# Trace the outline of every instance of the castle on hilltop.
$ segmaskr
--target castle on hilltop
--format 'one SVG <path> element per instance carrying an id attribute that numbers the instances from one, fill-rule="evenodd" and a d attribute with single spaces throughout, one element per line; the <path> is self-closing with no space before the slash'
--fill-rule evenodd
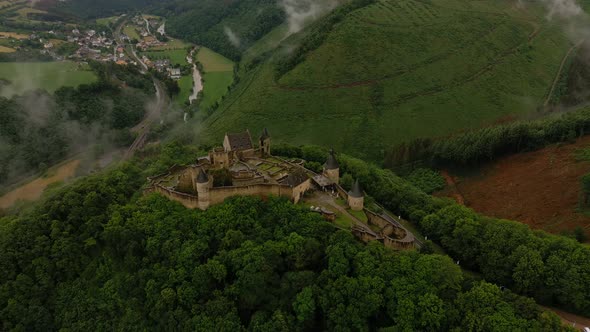
<path id="1" fill-rule="evenodd" d="M 304 167 L 305 161 L 300 159 L 285 159 L 271 155 L 271 137 L 265 127 L 258 140 L 258 148 L 253 145 L 250 131 L 225 135 L 222 146 L 213 148 L 207 155 L 196 159 L 196 163 L 188 166 L 174 166 L 164 174 L 148 178 L 149 186 L 145 191 L 160 193 L 172 200 L 178 201 L 186 207 L 204 210 L 213 205 L 221 203 L 229 197 L 239 195 L 252 195 L 265 197 L 270 195 L 287 197 L 294 203 L 298 203 L 306 192 L 313 189 L 318 190 L 338 192 L 340 196 L 346 199 L 351 209 L 361 211 L 364 207 L 364 195 L 357 180 L 350 192 L 346 192 L 339 186 L 340 176 L 339 166 L 333 150 L 329 154 L 320 175 Z"/>

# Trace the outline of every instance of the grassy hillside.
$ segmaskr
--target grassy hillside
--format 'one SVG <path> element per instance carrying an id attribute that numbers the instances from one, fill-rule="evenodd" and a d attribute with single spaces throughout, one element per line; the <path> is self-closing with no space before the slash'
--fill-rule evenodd
<path id="1" fill-rule="evenodd" d="M 248 52 L 241 67 L 250 70 L 243 73 L 241 82 L 232 94 L 206 122 L 205 138 L 218 141 L 224 132 L 248 128 L 254 133 L 267 126 L 275 139 L 297 143 L 313 143 L 327 145 L 365 157 L 380 159 L 384 150 L 393 145 L 420 137 L 436 137 L 471 128 L 531 115 L 542 105 L 563 58 L 571 45 L 562 33 L 560 27 L 547 23 L 542 8 L 519 9 L 510 1 L 487 0 L 483 1 L 449 0 L 378 0 L 373 4 L 349 13 L 326 30 L 326 24 L 321 22 L 305 31 L 310 37 L 296 35 L 288 39 L 259 66 L 249 64 L 263 59 Z M 303 61 L 277 79 L 277 64 L 283 64 L 300 51 L 297 45 L 302 40 L 309 45 L 321 43 L 303 55 Z M 252 48 L 267 49 L 260 43 L 273 44 L 266 39 Z M 272 39 L 280 41 L 277 28 Z"/>
<path id="2" fill-rule="evenodd" d="M 200 104 L 201 109 L 207 109 L 220 100 L 227 92 L 228 88 L 233 83 L 234 69 L 234 62 L 211 50 L 203 47 L 199 51 L 196 57 L 198 62 L 202 63 L 203 69 L 203 79 L 204 83 L 203 98 Z"/>

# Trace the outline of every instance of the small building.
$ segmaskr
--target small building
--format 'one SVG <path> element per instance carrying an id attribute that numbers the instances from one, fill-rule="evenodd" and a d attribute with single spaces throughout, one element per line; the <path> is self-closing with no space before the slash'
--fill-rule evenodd
<path id="1" fill-rule="evenodd" d="M 171 78 L 175 80 L 177 80 L 181 78 L 181 72 L 180 68 L 171 68 L 169 73 Z"/>

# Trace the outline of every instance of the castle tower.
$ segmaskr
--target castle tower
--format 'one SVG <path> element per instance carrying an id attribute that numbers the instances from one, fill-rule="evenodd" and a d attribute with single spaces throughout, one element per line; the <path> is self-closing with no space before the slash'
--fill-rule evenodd
<path id="1" fill-rule="evenodd" d="M 323 166 L 323 175 L 324 175 L 331 180 L 336 184 L 339 184 L 339 165 L 336 159 L 335 154 L 333 149 L 331 149 L 326 162 Z"/>
<path id="2" fill-rule="evenodd" d="M 364 208 L 364 195 L 360 187 L 360 185 L 358 179 L 357 179 L 353 185 L 352 189 L 348 192 L 348 204 L 350 208 L 354 211 L 362 211 Z"/>
<path id="3" fill-rule="evenodd" d="M 270 156 L 270 149 L 271 139 L 267 129 L 265 127 L 259 139 L 259 141 L 261 152 L 263 157 L 266 156 Z"/>
<path id="4" fill-rule="evenodd" d="M 198 204 L 200 209 L 205 210 L 209 207 L 210 203 L 209 180 L 209 178 L 202 168 L 201 168 L 197 177 L 197 184 Z"/>

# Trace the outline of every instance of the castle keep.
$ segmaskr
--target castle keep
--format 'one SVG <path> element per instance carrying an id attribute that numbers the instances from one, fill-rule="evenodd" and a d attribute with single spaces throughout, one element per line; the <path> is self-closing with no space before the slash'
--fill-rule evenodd
<path id="1" fill-rule="evenodd" d="M 346 199 L 353 210 L 363 210 L 364 196 L 357 181 L 349 193 L 344 192 L 339 185 L 339 165 L 332 150 L 324 164 L 322 174 L 317 174 L 304 167 L 305 161 L 297 159 L 285 159 L 271 155 L 271 138 L 267 129 L 263 129 L 256 148 L 253 144 L 250 132 L 230 133 L 225 135 L 222 146 L 213 148 L 207 156 L 198 157 L 195 164 L 187 166 L 173 166 L 167 173 L 149 178 L 149 188 L 145 191 L 160 193 L 172 200 L 178 201 L 188 208 L 198 208 L 204 210 L 210 206 L 221 203 L 229 197 L 239 195 L 253 195 L 265 197 L 271 195 L 287 197 L 294 203 L 298 203 L 309 189 L 339 191 Z"/>

